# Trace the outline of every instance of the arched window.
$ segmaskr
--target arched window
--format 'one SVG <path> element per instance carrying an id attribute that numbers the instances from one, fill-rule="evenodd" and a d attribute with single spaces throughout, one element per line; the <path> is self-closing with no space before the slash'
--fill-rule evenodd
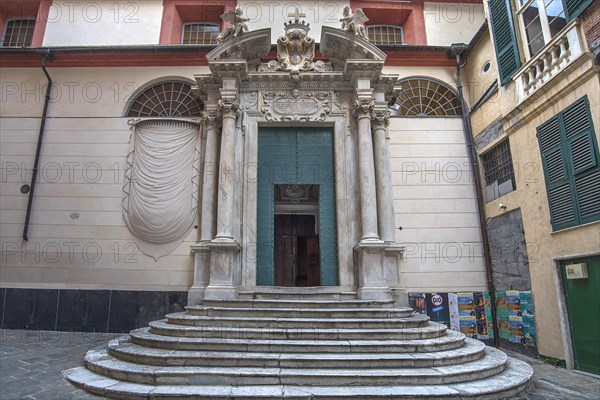
<path id="1" fill-rule="evenodd" d="M 220 27 L 218 24 L 204 23 L 187 23 L 183 25 L 181 44 L 204 45 L 216 45 L 217 43 L 216 39 L 220 32 Z"/>
<path id="2" fill-rule="evenodd" d="M 389 104 L 393 115 L 397 116 L 420 117 L 435 117 L 458 116 L 462 115 L 462 110 L 459 99 L 455 91 L 444 83 L 430 78 L 420 77 L 411 77 L 398 81 L 398 85 L 402 88 L 400 94 Z"/>
<path id="3" fill-rule="evenodd" d="M 195 117 L 201 115 L 202 107 L 201 101 L 193 95 L 190 84 L 182 81 L 166 81 L 155 84 L 149 87 L 142 92 L 132 101 L 126 116 L 129 117 Z"/>
<path id="4" fill-rule="evenodd" d="M 367 34 L 369 38 L 370 42 L 376 45 L 382 45 L 395 46 L 403 44 L 403 32 L 402 27 L 389 25 L 369 25 L 371 26 L 366 26 Z"/>

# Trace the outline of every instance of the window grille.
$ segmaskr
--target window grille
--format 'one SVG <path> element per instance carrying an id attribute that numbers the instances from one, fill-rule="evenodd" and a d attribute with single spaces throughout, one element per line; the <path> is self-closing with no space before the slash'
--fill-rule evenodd
<path id="1" fill-rule="evenodd" d="M 35 19 L 13 19 L 6 22 L 2 42 L 2 47 L 24 47 L 31 46 L 35 25 Z"/>
<path id="2" fill-rule="evenodd" d="M 485 180 L 487 186 L 492 185 L 496 183 L 500 185 L 505 182 L 511 181 L 512 190 L 515 190 L 515 180 L 511 154 L 508 140 L 504 140 L 495 146 L 489 151 L 482 155 Z"/>
<path id="3" fill-rule="evenodd" d="M 200 100 L 193 95 L 190 84 L 178 81 L 168 81 L 156 84 L 148 88 L 138 95 L 132 102 L 127 114 L 128 117 L 192 117 L 201 115 L 202 107 Z"/>
<path id="4" fill-rule="evenodd" d="M 402 27 L 397 26 L 385 25 L 372 25 L 366 27 L 368 37 L 371 42 L 376 45 L 389 45 L 394 46 L 403 44 L 403 32 Z"/>
<path id="5" fill-rule="evenodd" d="M 183 25 L 182 36 L 182 44 L 203 45 L 216 45 L 217 43 L 216 39 L 220 32 L 220 28 L 218 24 L 200 23 L 188 23 Z"/>
<path id="6" fill-rule="evenodd" d="M 457 94 L 452 89 L 441 82 L 427 78 L 408 78 L 398 81 L 398 84 L 402 89 L 399 95 L 390 105 L 392 115 L 397 116 L 429 117 L 462 116 L 462 109 Z"/>

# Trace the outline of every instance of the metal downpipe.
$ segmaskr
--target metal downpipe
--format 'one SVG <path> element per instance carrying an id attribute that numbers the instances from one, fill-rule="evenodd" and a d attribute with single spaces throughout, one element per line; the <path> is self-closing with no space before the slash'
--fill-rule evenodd
<path id="1" fill-rule="evenodd" d="M 485 209 L 478 158 L 476 153 L 469 113 L 467 113 L 467 109 L 464 97 L 461 75 L 461 70 L 467 63 L 465 56 L 464 61 L 461 65 L 462 56 L 467 48 L 466 44 L 461 43 L 451 45 L 450 55 L 456 58 L 456 68 L 458 92 L 462 110 L 462 119 L 468 154 L 475 186 L 479 222 L 481 231 L 488 290 L 490 294 L 490 304 L 492 315 L 492 322 L 494 333 L 494 343 L 495 347 L 500 347 L 497 321 L 495 287 L 493 280 L 492 269 L 492 263 L 485 215 L 484 211 Z"/>
<path id="2" fill-rule="evenodd" d="M 23 241 L 29 241 L 28 231 L 31 214 L 34 195 L 34 191 L 37 178 L 41 149 L 47 114 L 50 97 L 50 90 L 51 92 L 53 82 L 46 69 L 46 63 L 53 57 L 49 50 L 42 58 L 42 70 L 46 77 L 47 81 L 47 87 L 45 97 L 43 112 L 41 119 L 40 128 L 38 137 L 36 153 L 33 167 L 27 208 L 23 233 Z"/>

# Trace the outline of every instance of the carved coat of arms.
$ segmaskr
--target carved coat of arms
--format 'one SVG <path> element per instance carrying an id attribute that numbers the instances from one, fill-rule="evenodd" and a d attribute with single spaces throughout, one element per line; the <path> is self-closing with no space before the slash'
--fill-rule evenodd
<path id="1" fill-rule="evenodd" d="M 284 23 L 285 35 L 279 37 L 277 43 L 277 60 L 273 60 L 259 67 L 259 72 L 278 71 L 283 71 L 297 73 L 300 71 L 332 71 L 331 65 L 322 61 L 314 62 L 315 52 L 315 40 L 307 34 L 311 27 L 304 20 L 300 21 L 300 15 L 297 9 L 294 18 Z"/>

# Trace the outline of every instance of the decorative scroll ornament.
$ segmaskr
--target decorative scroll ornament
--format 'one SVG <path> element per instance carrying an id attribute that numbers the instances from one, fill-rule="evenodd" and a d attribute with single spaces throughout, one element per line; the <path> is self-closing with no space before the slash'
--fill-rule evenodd
<path id="1" fill-rule="evenodd" d="M 372 113 L 374 106 L 374 100 L 371 98 L 357 98 L 354 103 L 353 114 L 355 117 L 368 116 Z"/>
<path id="2" fill-rule="evenodd" d="M 331 64 L 321 61 L 313 62 L 315 55 L 315 40 L 308 35 L 311 26 L 304 21 L 300 21 L 300 17 L 305 17 L 297 8 L 295 14 L 289 16 L 295 18 L 284 23 L 285 31 L 285 35 L 278 38 L 277 45 L 277 60 L 270 61 L 259 66 L 258 72 L 284 71 L 288 71 L 294 74 L 300 71 L 317 71 L 322 72 L 329 71 L 333 71 Z"/>
<path id="3" fill-rule="evenodd" d="M 271 93 L 263 94 L 261 111 L 267 121 L 324 121 L 331 112 L 331 97 L 329 92 L 303 93 L 295 89 L 290 92 Z"/>
<path id="4" fill-rule="evenodd" d="M 246 23 L 250 19 L 243 17 L 243 11 L 239 8 L 236 9 L 226 12 L 220 16 L 223 21 L 231 23 L 227 28 L 226 28 L 218 35 L 216 39 L 219 44 L 231 38 L 235 38 L 246 32 L 250 31 Z"/>
<path id="5" fill-rule="evenodd" d="M 239 113 L 239 107 L 240 103 L 238 98 L 223 98 L 218 101 L 219 111 L 223 117 L 229 116 L 233 116 L 237 117 Z"/>
<path id="6" fill-rule="evenodd" d="M 390 114 L 390 112 L 386 110 L 377 110 L 373 112 L 372 111 L 371 117 L 373 125 L 377 125 L 387 127 L 389 126 Z"/>
<path id="7" fill-rule="evenodd" d="M 342 25 L 341 29 L 348 32 L 352 32 L 354 35 L 359 37 L 365 40 L 369 41 L 364 24 L 365 22 L 369 21 L 369 20 L 361 9 L 356 9 L 354 13 L 352 13 L 350 8 L 347 4 L 343 10 L 343 18 L 340 19 Z"/>

